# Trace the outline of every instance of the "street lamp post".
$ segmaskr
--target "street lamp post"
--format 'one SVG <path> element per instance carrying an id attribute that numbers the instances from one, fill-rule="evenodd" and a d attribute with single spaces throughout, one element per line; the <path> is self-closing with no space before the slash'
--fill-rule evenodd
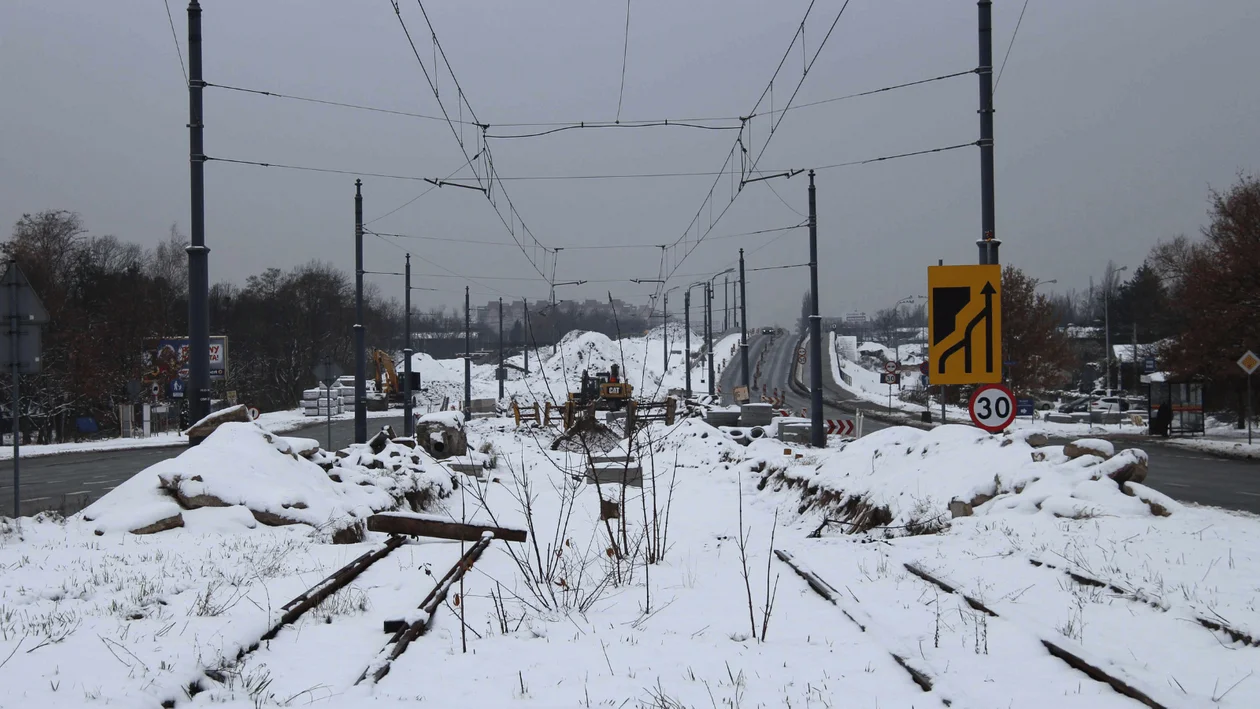
<path id="1" fill-rule="evenodd" d="M 1111 287 L 1111 278 L 1104 285 L 1104 317 L 1105 341 L 1106 385 L 1104 386 L 1109 397 L 1112 392 L 1111 362 L 1112 354 L 1110 339 L 1109 312 L 1109 303 Z M 1115 270 L 1113 273 L 1116 274 L 1128 270 L 1126 265 Z"/>
<path id="2" fill-rule="evenodd" d="M 706 283 L 706 288 L 708 312 L 707 344 L 708 352 L 709 390 L 711 396 L 715 396 L 715 364 L 712 337 L 713 320 L 714 282 L 718 276 L 725 276 L 735 271 L 734 266 L 711 276 Z"/>

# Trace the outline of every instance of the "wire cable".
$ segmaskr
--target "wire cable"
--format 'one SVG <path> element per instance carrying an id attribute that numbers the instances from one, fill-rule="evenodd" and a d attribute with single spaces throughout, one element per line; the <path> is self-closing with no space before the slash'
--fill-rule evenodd
<path id="1" fill-rule="evenodd" d="M 1010 56 L 1012 48 L 1020 27 L 1028 5 L 1028 0 L 1024 0 L 1022 8 L 1003 60 L 993 84 L 992 91 L 995 92 L 1007 62 Z"/>
<path id="2" fill-rule="evenodd" d="M 177 52 L 177 57 L 179 61 L 181 72 L 184 77 L 186 87 L 188 84 L 188 77 L 183 58 L 183 54 L 173 21 L 173 17 L 170 9 L 169 0 L 164 0 L 168 21 Z"/>
<path id="3" fill-rule="evenodd" d="M 483 137 L 490 139 L 511 139 L 540 137 L 575 129 L 632 128 L 677 127 L 717 131 L 740 130 L 742 125 L 713 126 L 682 121 L 672 121 L 666 119 L 654 122 L 594 123 L 582 122 L 530 133 L 514 134 L 487 134 Z"/>
<path id="4" fill-rule="evenodd" d="M 372 112 L 440 122 L 447 122 L 443 117 L 353 103 L 275 92 L 267 90 L 255 89 L 231 85 L 206 82 L 206 87 L 289 100 Z"/>
<path id="5" fill-rule="evenodd" d="M 625 23 L 625 33 L 623 45 L 623 60 L 621 70 L 621 76 L 616 120 L 620 122 L 620 115 L 622 108 L 622 101 L 624 94 L 624 90 L 628 50 L 628 43 L 630 23 L 630 0 L 627 0 L 626 4 Z"/>
<path id="6" fill-rule="evenodd" d="M 844 167 L 866 165 L 885 161 L 950 151 L 967 147 L 979 146 L 979 140 L 963 143 L 930 149 L 916 151 L 883 156 L 861 160 L 857 160 L 820 166 L 812 168 L 817 171 Z"/>
<path id="7" fill-rule="evenodd" d="M 456 174 L 464 169 L 462 164 L 444 178 L 437 181 L 424 191 L 401 205 L 367 221 L 363 224 L 370 224 L 385 218 L 401 210 L 410 205 L 439 187 L 441 182 L 448 181 Z"/>
<path id="8" fill-rule="evenodd" d="M 761 116 L 774 115 L 892 91 L 976 73 L 974 69 L 863 91 L 772 110 L 763 113 L 755 112 L 747 116 L 719 116 L 624 120 L 594 120 L 531 122 L 481 122 L 452 117 L 451 123 L 487 130 L 491 128 L 590 128 L 613 127 L 646 127 L 660 125 L 713 128 L 728 130 L 739 128 L 742 122 Z M 206 82 L 206 88 L 216 88 L 267 97 L 446 123 L 445 117 L 389 108 L 232 85 Z M 520 135 L 492 135 L 487 137 L 499 139 L 548 135 L 555 131 L 540 131 L 532 134 Z M 694 125 L 703 123 L 729 123 L 734 125 L 720 127 Z"/>
<path id="9" fill-rule="evenodd" d="M 469 156 L 463 137 L 452 121 L 450 114 L 442 100 L 434 77 L 430 74 L 419 54 L 402 14 L 397 0 L 390 1 L 406 38 L 449 127 L 470 167 L 478 178 L 478 183 L 494 210 L 523 255 L 539 275 L 546 279 L 546 275 L 526 248 L 516 236 L 514 225 L 519 220 L 522 229 L 533 241 L 535 247 L 542 248 L 545 254 L 547 249 L 528 228 L 500 182 L 500 192 L 507 203 L 509 219 L 505 219 L 493 197 L 494 167 L 488 146 L 483 140 L 481 149 L 477 154 L 484 157 L 486 180 L 484 185 L 473 164 L 474 159 Z M 474 123 L 479 119 L 469 103 L 437 38 L 436 32 L 421 1 L 416 1 L 429 28 L 436 52 L 440 54 L 456 88 L 461 115 L 465 105 Z M 435 74 L 438 68 L 434 65 Z"/>
<path id="10" fill-rule="evenodd" d="M 895 90 L 916 86 L 978 73 L 978 69 L 955 72 L 925 79 L 902 83 L 885 87 L 814 101 L 771 111 L 766 114 L 757 115 L 769 115 L 818 106 L 846 100 L 874 95 Z"/>

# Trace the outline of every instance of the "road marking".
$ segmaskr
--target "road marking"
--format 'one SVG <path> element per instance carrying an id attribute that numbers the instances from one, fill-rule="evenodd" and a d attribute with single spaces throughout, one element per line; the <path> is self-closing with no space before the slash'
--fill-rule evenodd
<path id="1" fill-rule="evenodd" d="M 38 497 L 36 498 L 27 498 L 24 502 L 35 502 L 47 500 L 52 499 L 49 497 Z"/>
<path id="2" fill-rule="evenodd" d="M 1243 491 L 1238 491 L 1242 494 L 1251 496 L 1256 497 L 1260 497 L 1260 493 L 1249 492 Z"/>
<path id="3" fill-rule="evenodd" d="M 1187 488 L 1191 485 L 1186 484 L 1170 482 L 1162 482 L 1161 485 L 1179 487 Z"/>
<path id="4" fill-rule="evenodd" d="M 91 491 L 87 490 L 79 490 L 81 491 L 77 491 L 65 493 L 65 495 L 73 495 L 86 494 L 90 494 Z"/>

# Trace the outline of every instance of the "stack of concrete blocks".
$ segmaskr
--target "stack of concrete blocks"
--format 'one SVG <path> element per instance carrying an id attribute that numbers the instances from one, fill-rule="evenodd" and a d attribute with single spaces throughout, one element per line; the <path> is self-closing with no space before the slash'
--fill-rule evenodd
<path id="1" fill-rule="evenodd" d="M 705 415 L 706 422 L 713 426 L 718 427 L 737 426 L 740 422 L 740 412 L 719 410 L 709 410 Z"/>
<path id="2" fill-rule="evenodd" d="M 766 426 L 770 424 L 772 419 L 776 414 L 770 403 L 750 403 L 742 405 L 739 420 L 741 426 L 749 428 Z"/>
<path id="3" fill-rule="evenodd" d="M 305 390 L 302 395 L 302 404 L 303 412 L 306 416 L 319 417 L 325 417 L 342 413 L 346 410 L 345 399 L 340 393 L 341 387 L 333 386 L 331 393 L 324 387 L 320 386 L 315 388 Z M 353 391 L 352 388 L 349 400 L 353 405 Z"/>

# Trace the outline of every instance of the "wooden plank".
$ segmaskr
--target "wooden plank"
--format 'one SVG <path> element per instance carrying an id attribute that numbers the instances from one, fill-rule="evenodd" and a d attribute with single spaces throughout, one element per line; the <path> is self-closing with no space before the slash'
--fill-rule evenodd
<path id="1" fill-rule="evenodd" d="M 642 466 L 627 466 L 623 463 L 598 465 L 588 468 L 586 475 L 586 484 L 623 484 L 641 488 L 643 484 Z"/>
<path id="2" fill-rule="evenodd" d="M 527 538 L 526 530 L 476 524 L 469 524 L 401 513 L 382 513 L 371 515 L 367 521 L 368 530 L 397 535 L 420 536 L 454 540 L 471 541 L 479 541 L 485 532 L 490 532 L 498 539 L 514 542 L 525 542 Z"/>
<path id="3" fill-rule="evenodd" d="M 621 465 L 623 464 L 636 462 L 635 461 L 633 456 L 591 456 L 590 462 L 595 464 L 612 463 Z"/>

